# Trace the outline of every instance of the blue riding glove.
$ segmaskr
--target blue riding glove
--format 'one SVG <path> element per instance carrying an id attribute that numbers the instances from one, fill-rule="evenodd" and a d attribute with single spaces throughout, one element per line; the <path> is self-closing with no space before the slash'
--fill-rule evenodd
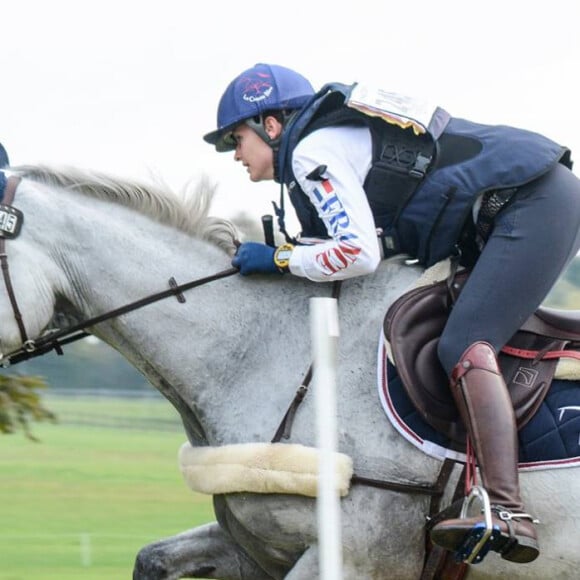
<path id="1" fill-rule="evenodd" d="M 246 242 L 241 244 L 231 262 L 232 266 L 239 269 L 241 275 L 247 275 L 257 273 L 282 273 L 276 265 L 274 261 L 275 248 L 262 243 L 252 242 Z"/>

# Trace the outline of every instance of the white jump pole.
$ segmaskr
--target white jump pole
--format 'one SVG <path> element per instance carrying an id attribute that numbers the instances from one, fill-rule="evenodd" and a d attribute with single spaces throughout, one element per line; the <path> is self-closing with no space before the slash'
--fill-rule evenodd
<path id="1" fill-rule="evenodd" d="M 337 300 L 332 298 L 310 298 L 311 331 L 313 362 L 313 385 L 317 413 L 318 447 L 320 452 L 317 509 L 320 567 L 320 580 L 342 580 L 342 562 L 340 505 L 334 455 L 337 445 L 336 396 L 335 392 L 339 329 Z"/>

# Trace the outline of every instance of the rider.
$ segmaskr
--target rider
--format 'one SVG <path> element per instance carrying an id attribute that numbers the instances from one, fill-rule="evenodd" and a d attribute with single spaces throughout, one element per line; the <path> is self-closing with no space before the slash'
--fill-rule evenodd
<path id="1" fill-rule="evenodd" d="M 539 548 L 533 518 L 526 513 L 519 493 L 517 431 L 510 397 L 498 366 L 497 353 L 541 303 L 580 247 L 580 182 L 571 171 L 570 151 L 539 134 L 506 126 L 487 126 L 452 117 L 445 110 L 401 95 L 368 89 L 360 85 L 329 84 L 316 93 L 307 79 L 293 70 L 277 65 L 260 63 L 238 75 L 228 86 L 218 105 L 217 128 L 203 138 L 220 152 L 231 151 L 247 170 L 251 181 L 273 180 L 286 187 L 302 228 L 300 240 L 291 239 L 284 229 L 283 206 L 277 209 L 280 227 L 288 242 L 276 248 L 256 242 L 243 242 L 232 262 L 242 274 L 287 272 L 316 281 L 331 281 L 372 273 L 382 258 L 398 253 L 409 254 L 425 267 L 451 256 L 473 269 L 447 322 L 438 345 L 438 356 L 450 379 L 450 388 L 473 445 L 492 507 L 493 523 L 502 533 L 492 548 L 513 562 L 530 562 L 538 556 Z M 456 552 L 481 518 L 472 517 L 440 521 L 431 532 L 433 542 Z"/>

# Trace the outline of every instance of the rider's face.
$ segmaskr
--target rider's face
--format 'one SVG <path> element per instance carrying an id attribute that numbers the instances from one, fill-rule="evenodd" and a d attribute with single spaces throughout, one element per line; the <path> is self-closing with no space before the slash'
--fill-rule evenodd
<path id="1" fill-rule="evenodd" d="M 233 131 L 233 135 L 236 142 L 236 147 L 234 157 L 235 161 L 241 161 L 248 171 L 250 180 L 254 182 L 273 179 L 274 174 L 273 167 L 273 151 L 258 134 L 247 125 L 243 124 L 238 127 Z"/>
<path id="2" fill-rule="evenodd" d="M 241 161 L 246 168 L 249 174 L 250 180 L 255 182 L 274 179 L 274 154 L 272 148 L 253 130 L 247 124 L 242 124 L 233 131 L 233 136 L 236 142 L 236 146 L 234 157 L 235 161 Z M 277 137 L 282 127 L 274 118 L 269 116 L 264 123 L 264 127 L 269 137 L 273 139 Z"/>

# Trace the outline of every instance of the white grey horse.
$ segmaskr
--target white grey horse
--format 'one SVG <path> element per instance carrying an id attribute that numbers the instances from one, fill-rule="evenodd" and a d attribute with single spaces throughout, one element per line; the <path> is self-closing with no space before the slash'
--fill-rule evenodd
<path id="1" fill-rule="evenodd" d="M 202 194 L 185 201 L 159 187 L 146 187 L 87 172 L 30 167 L 17 170 L 24 178 L 17 189 L 14 205 L 24 213 L 24 225 L 18 238 L 5 242 L 12 283 L 28 337 L 37 338 L 57 313 L 84 320 L 166 288 L 171 276 L 181 283 L 228 269 L 235 232 L 227 222 L 207 217 L 208 196 Z M 188 291 L 185 304 L 172 297 L 93 327 L 89 330 L 123 354 L 179 410 L 190 445 L 215 447 L 245 443 L 267 443 L 272 439 L 311 363 L 308 300 L 314 296 L 331 296 L 331 284 L 316 284 L 287 275 L 243 278 L 235 274 Z M 143 548 L 136 561 L 135 579 L 198 577 L 237 580 L 279 579 L 310 580 L 319 576 L 315 499 L 298 495 L 239 492 L 214 496 L 217 521 Z M 442 465 L 401 438 L 385 418 L 378 399 L 376 385 L 377 346 L 384 313 L 390 304 L 418 278 L 421 271 L 398 260 L 388 260 L 373 275 L 343 283 L 339 302 L 340 338 L 338 396 L 339 451 L 352 458 L 357 476 L 430 486 L 436 479 Z M 384 490 L 355 482 L 341 502 L 342 542 L 345 579 L 418 579 L 425 554 L 424 527 L 430 499 L 428 495 Z M 521 474 L 526 507 L 543 521 L 539 529 L 543 552 L 536 562 L 526 565 L 509 564 L 493 553 L 469 571 L 468 578 L 577 578 L 580 567 L 580 511 L 578 499 L 580 483 L 574 468 Z M 308 394 L 296 414 L 289 442 L 311 447 L 317 443 L 313 394 Z M 23 342 L 5 289 L 0 287 L 0 350 L 5 356 Z"/>

